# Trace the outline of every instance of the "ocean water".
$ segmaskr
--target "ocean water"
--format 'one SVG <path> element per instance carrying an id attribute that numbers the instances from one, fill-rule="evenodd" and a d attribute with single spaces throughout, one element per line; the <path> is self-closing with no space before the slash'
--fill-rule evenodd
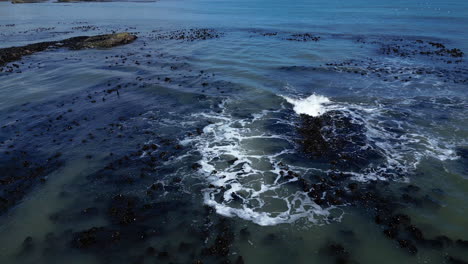
<path id="1" fill-rule="evenodd" d="M 72 50 L 54 49 L 27 56 L 0 71 L 0 165 L 1 170 L 0 263 L 397 263 L 467 263 L 468 219 L 468 71 L 466 59 L 468 48 L 468 5 L 466 1 L 397 1 L 163 0 L 155 2 L 52 3 L 14 5 L 0 1 L 0 48 L 73 37 L 127 31 L 139 36 L 134 43 L 109 49 Z"/>

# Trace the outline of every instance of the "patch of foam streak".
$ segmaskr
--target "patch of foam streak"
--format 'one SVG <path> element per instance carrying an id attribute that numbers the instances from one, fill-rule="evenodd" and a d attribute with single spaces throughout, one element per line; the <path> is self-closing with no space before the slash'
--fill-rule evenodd
<path id="1" fill-rule="evenodd" d="M 259 212 L 245 205 L 241 208 L 233 208 L 224 204 L 216 202 L 209 193 L 205 193 L 205 203 L 214 208 L 218 214 L 228 217 L 239 217 L 245 220 L 248 220 L 262 226 L 269 226 L 287 223 L 292 223 L 302 218 L 305 218 L 314 223 L 318 223 L 316 218 L 313 216 L 319 213 L 323 216 L 328 216 L 328 212 L 314 203 L 309 199 L 302 199 L 301 195 L 306 197 L 306 194 L 298 192 L 292 202 L 287 204 L 289 211 L 285 211 L 274 217 L 273 217 L 267 212 Z M 296 201 L 300 201 L 301 205 L 295 214 L 290 214 L 291 206 Z M 308 207 L 313 209 L 314 213 L 311 214 L 311 209 L 306 209 L 303 203 L 307 203 Z"/>
<path id="2" fill-rule="evenodd" d="M 278 163 L 279 156 L 295 150 L 293 148 L 262 155 L 254 154 L 249 154 L 249 145 L 243 143 L 247 139 L 272 139 L 289 141 L 289 139 L 280 135 L 269 136 L 264 134 L 256 123 L 261 121 L 268 115 L 268 111 L 263 111 L 250 119 L 240 119 L 236 120 L 224 113 L 208 114 L 202 114 L 196 117 L 208 118 L 214 122 L 203 129 L 203 133 L 194 143 L 197 150 L 202 154 L 202 158 L 199 162 L 201 166 L 201 171 L 204 177 L 212 187 L 204 190 L 204 203 L 214 208 L 217 213 L 229 217 L 238 217 L 255 223 L 264 226 L 286 223 L 292 223 L 302 218 L 314 223 L 321 224 L 321 220 L 326 221 L 332 207 L 324 209 L 314 203 L 306 193 L 287 186 L 287 184 L 298 180 L 296 178 L 285 180 L 280 174 Z M 218 163 L 220 157 L 232 157 L 234 161 L 229 165 Z M 257 162 L 269 163 L 270 169 L 258 168 Z M 283 205 L 278 207 L 271 205 L 278 201 Z M 191 140 L 180 143 L 189 144 Z M 264 208 L 269 206 L 269 210 Z"/>
<path id="3" fill-rule="evenodd" d="M 414 126 L 411 121 L 398 121 L 396 127 L 406 132 L 403 134 L 396 133 L 381 125 L 382 120 L 385 120 L 385 113 L 388 109 L 384 108 L 375 108 L 370 111 L 361 106 L 353 106 L 343 111 L 366 127 L 366 136 L 369 142 L 376 145 L 387 161 L 370 175 L 375 175 L 374 179 L 379 179 L 378 175 L 383 174 L 388 172 L 388 168 L 399 169 L 402 174 L 409 174 L 415 170 L 423 158 L 431 157 L 441 161 L 458 159 L 456 152 L 452 149 L 454 146 L 446 142 L 444 148 L 436 136 L 425 133 L 419 128 Z M 403 181 L 408 181 L 408 177 L 403 177 Z"/>

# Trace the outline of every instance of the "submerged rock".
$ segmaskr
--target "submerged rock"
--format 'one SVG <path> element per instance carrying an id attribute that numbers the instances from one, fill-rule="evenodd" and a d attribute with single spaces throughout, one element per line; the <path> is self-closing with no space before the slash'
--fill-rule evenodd
<path id="1" fill-rule="evenodd" d="M 19 153 L 15 150 L 10 153 L 11 154 L 0 155 L 0 215 L 6 212 L 24 198 L 28 192 L 32 190 L 34 186 L 40 182 L 45 182 L 45 177 L 57 169 L 62 165 L 62 160 L 58 160 L 59 156 L 56 155 L 46 160 L 31 156 L 27 156 L 23 153 Z"/>
<path id="2" fill-rule="evenodd" d="M 92 36 L 83 36 L 75 37 L 59 41 L 45 42 L 30 44 L 25 46 L 5 48 L 0 49 L 0 65 L 19 60 L 24 56 L 52 48 L 57 48 L 64 47 L 75 50 L 93 48 L 109 48 L 130 43 L 137 39 L 137 36 L 126 32 L 120 33 L 102 35 Z"/>

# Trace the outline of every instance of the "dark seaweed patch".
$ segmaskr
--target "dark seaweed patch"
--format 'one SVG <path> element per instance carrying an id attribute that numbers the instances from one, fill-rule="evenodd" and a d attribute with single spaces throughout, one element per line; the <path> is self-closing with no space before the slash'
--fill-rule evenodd
<path id="1" fill-rule="evenodd" d="M 156 30 L 152 32 L 156 34 L 152 37 L 159 40 L 175 40 L 190 41 L 190 42 L 198 40 L 204 40 L 215 39 L 220 38 L 223 34 L 213 29 L 190 29 L 186 30 L 179 30 L 168 32 L 160 32 Z"/>
<path id="2" fill-rule="evenodd" d="M 321 36 L 311 33 L 289 32 L 272 32 L 261 30 L 254 30 L 250 32 L 263 36 L 268 37 L 275 37 L 279 38 L 283 40 L 291 41 L 304 42 L 317 42 L 321 40 Z"/>
<path id="3" fill-rule="evenodd" d="M 321 37 L 320 36 L 316 36 L 309 33 L 297 33 L 295 34 L 291 34 L 288 38 L 287 36 L 286 40 L 293 41 L 297 41 L 304 42 L 311 41 L 315 42 L 319 41 Z"/>
<path id="4" fill-rule="evenodd" d="M 0 166 L 1 175 L 0 176 L 0 214 L 2 214 L 22 200 L 25 195 L 37 184 L 46 182 L 45 176 L 58 169 L 62 165 L 62 161 L 60 158 L 60 153 L 55 154 L 49 158 L 45 159 L 33 156 L 27 152 L 18 150 L 12 145 L 10 145 L 5 153 L 0 154 L 1 159 Z"/>

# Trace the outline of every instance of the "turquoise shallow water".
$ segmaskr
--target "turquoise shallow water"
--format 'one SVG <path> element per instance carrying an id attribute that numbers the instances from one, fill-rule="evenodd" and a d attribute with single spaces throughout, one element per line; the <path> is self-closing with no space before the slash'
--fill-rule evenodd
<path id="1" fill-rule="evenodd" d="M 468 52 L 468 4 L 462 1 L 242 1 L 165 0 L 147 3 L 49 3 L 16 5 L 0 2 L 0 48 L 79 36 L 128 31 L 139 35 L 134 43 L 109 49 L 72 51 L 59 49 L 37 53 L 5 67 L 0 74 L 0 132 L 1 172 L 0 261 L 6 263 L 236 263 L 465 263 L 468 229 L 466 194 L 468 190 L 467 54 L 454 56 L 455 51 Z M 322 144 L 329 147 L 319 158 L 314 153 Z M 320 126 L 320 138 L 314 136 Z"/>

